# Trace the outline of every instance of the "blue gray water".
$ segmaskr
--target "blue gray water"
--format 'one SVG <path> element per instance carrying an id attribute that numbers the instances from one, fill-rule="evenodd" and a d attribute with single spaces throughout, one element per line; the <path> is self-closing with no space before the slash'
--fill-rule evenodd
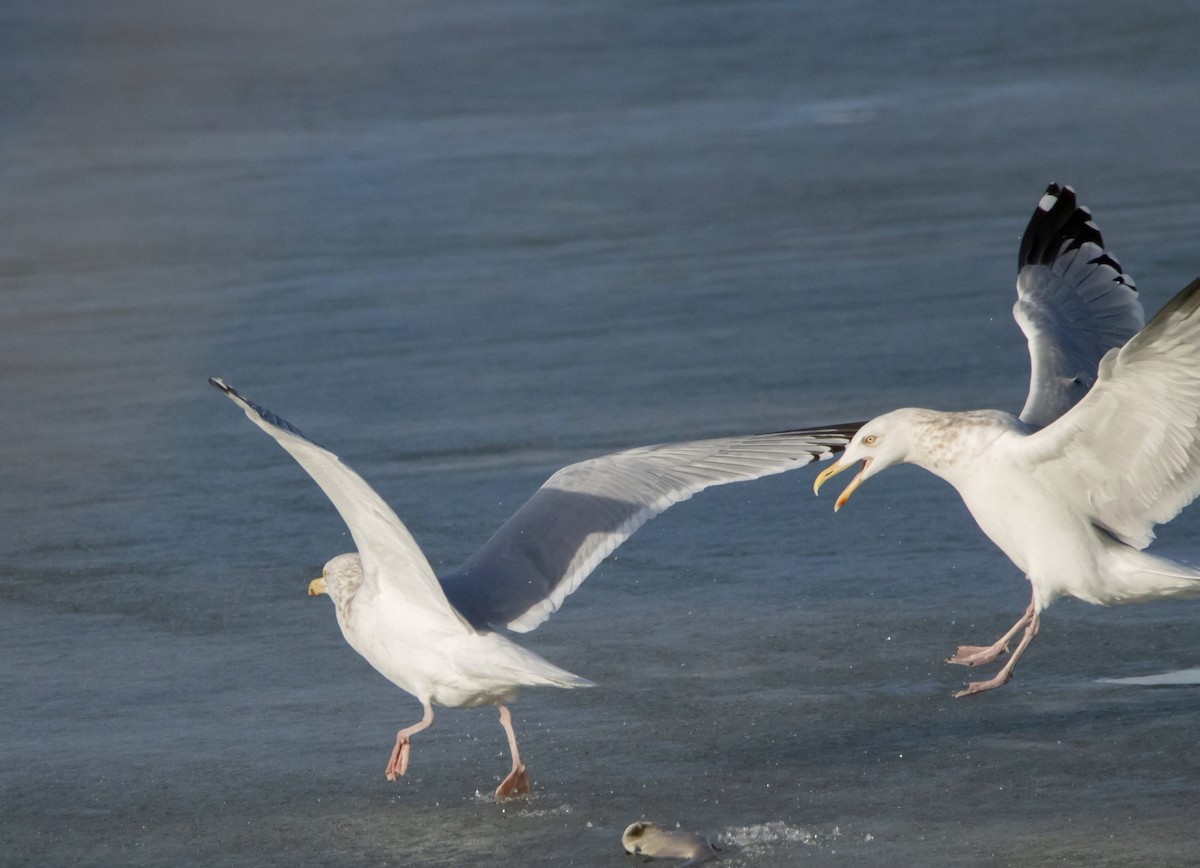
<path id="1" fill-rule="evenodd" d="M 414 746 L 410 775 L 392 785 L 381 774 L 393 733 L 420 711 L 344 646 L 327 601 L 306 598 L 307 581 L 350 541 L 332 508 L 299 468 L 204 381 L 217 374 L 337 451 L 381 490 L 439 566 L 455 565 L 561 464 L 625 446 L 865 418 L 900 405 L 1019 408 L 1028 371 L 1022 340 L 1009 315 L 1017 240 L 1047 181 L 1075 184 L 1153 312 L 1200 270 L 1198 7 L 1173 1 L 957 4 L 726 2 L 235 2 L 10 0 L 0 7 L 0 546 L 0 863 L 50 865 L 622 865 L 620 830 L 643 816 L 724 839 L 735 865 L 1185 865 L 1198 859 L 1200 689 L 1123 687 L 1096 681 L 1199 665 L 1200 603 L 1104 609 L 1059 602 L 1010 687 L 969 701 L 950 699 L 967 674 L 941 662 L 959 641 L 992 640 L 1026 605 L 1027 584 L 976 530 L 950 488 L 912 468 L 878 477 L 839 514 L 811 494 L 812 470 L 703 494 L 645 527 L 524 644 L 601 685 L 596 691 L 527 691 L 513 708 L 536 794 L 501 806 L 487 798 L 508 762 L 493 710 L 444 711 Z M 1200 515 L 1194 507 L 1162 532 L 1161 552 L 1200 561 Z"/>

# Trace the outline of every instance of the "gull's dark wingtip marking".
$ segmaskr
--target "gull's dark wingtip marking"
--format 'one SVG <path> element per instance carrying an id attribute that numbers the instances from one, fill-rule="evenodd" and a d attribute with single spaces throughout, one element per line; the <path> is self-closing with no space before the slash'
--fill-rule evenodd
<path id="1" fill-rule="evenodd" d="M 1117 259 L 1105 249 L 1102 235 L 1088 208 L 1078 205 L 1074 188 L 1051 183 L 1047 187 L 1027 225 L 1020 244 L 1018 256 L 1018 270 L 1030 265 L 1052 265 L 1056 259 L 1071 250 L 1077 249 L 1090 242 L 1102 250 L 1101 256 L 1091 261 L 1111 268 L 1118 274 L 1114 280 L 1136 291 L 1136 286 L 1124 273 Z"/>
<path id="2" fill-rule="evenodd" d="M 287 420 L 246 398 L 218 377 L 209 377 L 209 383 L 239 403 L 250 409 L 266 422 L 271 425 L 293 434 L 315 445 L 319 445 Z"/>
<path id="3" fill-rule="evenodd" d="M 866 420 L 858 422 L 842 423 L 803 429 L 790 429 L 773 433 L 777 435 L 791 436 L 800 435 L 843 437 L 849 440 L 866 424 Z"/>
<path id="4" fill-rule="evenodd" d="M 208 382 L 214 387 L 233 399 L 249 404 L 250 402 L 241 395 L 231 386 L 226 383 L 219 377 L 209 377 Z"/>
<path id="5" fill-rule="evenodd" d="M 843 423 L 806 429 L 793 429 L 775 432 L 761 436 L 787 438 L 802 437 L 815 439 L 819 448 L 824 450 L 824 454 L 815 449 L 811 454 L 816 461 L 825 460 L 843 451 L 849 443 L 866 422 Z M 820 438 L 828 438 L 823 443 Z"/>

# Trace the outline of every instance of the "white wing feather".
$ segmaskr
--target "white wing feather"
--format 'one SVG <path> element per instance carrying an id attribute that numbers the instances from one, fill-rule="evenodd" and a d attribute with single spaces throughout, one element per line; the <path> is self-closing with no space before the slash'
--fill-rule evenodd
<path id="1" fill-rule="evenodd" d="M 471 628 L 449 602 L 429 563 L 402 522 L 366 481 L 331 452 L 311 441 L 284 419 L 249 401 L 219 379 L 211 378 L 211 382 L 244 410 L 248 418 L 277 441 L 314 480 L 331 501 L 346 524 L 362 559 L 365 582 L 375 584 L 374 590 L 398 599 L 403 606 L 416 607 L 431 615 L 439 615 L 459 630 Z"/>
<path id="2" fill-rule="evenodd" d="M 1081 402 L 1051 425 L 1027 438 L 1024 447 L 1030 469 L 1119 539 L 1139 549 L 1154 540 L 1153 525 L 1169 521 L 1200 494 L 1200 281 L 1198 277 L 1157 314 L 1123 349 L 1110 351 L 1101 362 L 1098 382 Z"/>

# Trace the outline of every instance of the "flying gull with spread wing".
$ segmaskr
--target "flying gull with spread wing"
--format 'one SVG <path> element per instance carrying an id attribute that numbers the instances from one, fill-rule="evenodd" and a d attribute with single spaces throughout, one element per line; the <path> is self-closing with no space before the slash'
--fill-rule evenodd
<path id="1" fill-rule="evenodd" d="M 1077 205 L 1074 190 L 1051 183 L 1039 202 L 1020 244 L 1015 317 L 1027 339 L 1032 369 L 1028 398 L 1020 416 L 994 410 L 947 412 L 908 408 L 887 413 L 863 425 L 838 460 L 816 477 L 814 492 L 830 477 L 861 463 L 861 469 L 835 502 L 836 511 L 864 481 L 895 464 L 911 462 L 953 484 L 984 533 L 1024 572 L 1033 587 L 1030 605 L 1009 631 L 989 646 L 961 646 L 947 662 L 975 667 L 996 661 L 1020 632 L 1019 642 L 995 677 L 971 683 L 955 696 L 975 694 L 1007 683 L 1019 658 L 1039 631 L 1043 609 L 1064 594 L 1101 606 L 1200 594 L 1200 571 L 1142 551 L 1154 538 L 1153 526 L 1171 520 L 1200 493 L 1200 278 L 1191 282 L 1145 326 L 1136 288 L 1106 247 L 1089 211 Z"/>
<path id="2" fill-rule="evenodd" d="M 780 473 L 835 455 L 855 433 L 855 424 L 638 448 L 591 459 L 559 469 L 469 560 L 439 579 L 401 520 L 359 475 L 283 419 L 245 398 L 218 378 L 209 381 L 242 408 L 251 421 L 275 439 L 321 487 L 348 526 L 358 552 L 335 556 L 308 588 L 311 596 L 326 594 L 334 601 L 337 620 L 348 643 L 387 679 L 419 700 L 425 713 L 419 722 L 399 730 L 384 774 L 392 781 L 406 773 L 412 736 L 432 725 L 434 705 L 454 708 L 496 705 L 512 757 L 511 770 L 496 790 L 497 798 L 530 792 L 530 783 L 520 756 L 507 703 L 525 686 L 586 687 L 593 683 L 552 664 L 508 639 L 500 630 L 528 632 L 546 620 L 600 563 L 647 520 L 706 488 Z"/>

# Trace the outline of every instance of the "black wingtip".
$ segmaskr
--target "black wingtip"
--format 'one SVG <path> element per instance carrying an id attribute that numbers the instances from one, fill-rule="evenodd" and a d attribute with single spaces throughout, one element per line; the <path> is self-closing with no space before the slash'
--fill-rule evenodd
<path id="1" fill-rule="evenodd" d="M 773 432 L 765 436 L 780 435 L 823 434 L 838 436 L 853 436 L 866 422 L 865 420 L 861 422 L 841 423 L 798 429 L 787 429 Z"/>
<path id="2" fill-rule="evenodd" d="M 1104 244 L 1102 235 L 1089 210 L 1079 205 L 1073 187 L 1050 183 L 1038 203 L 1022 237 L 1018 257 L 1018 270 L 1029 265 L 1051 265 L 1058 257 L 1091 242 L 1103 250 Z M 1093 261 L 1109 266 L 1117 272 L 1117 281 L 1136 291 L 1136 286 L 1127 278 L 1115 257 L 1106 251 Z"/>
<path id="3" fill-rule="evenodd" d="M 845 442 L 832 442 L 825 444 L 831 455 L 840 453 L 866 423 L 865 420 L 859 422 L 843 423 L 804 429 L 796 429 L 774 432 L 768 436 L 794 437 L 799 436 L 815 438 L 826 437 L 833 439 L 845 440 Z"/>
<path id="4" fill-rule="evenodd" d="M 314 444 L 320 446 L 291 423 L 269 410 L 244 397 L 233 388 L 217 377 L 209 377 L 209 383 L 240 404 L 252 411 L 269 424 L 273 426 L 296 435 Z"/>
<path id="5" fill-rule="evenodd" d="M 830 432 L 851 440 L 866 423 L 868 419 L 856 422 L 848 423 L 841 423 L 828 427 Z"/>

